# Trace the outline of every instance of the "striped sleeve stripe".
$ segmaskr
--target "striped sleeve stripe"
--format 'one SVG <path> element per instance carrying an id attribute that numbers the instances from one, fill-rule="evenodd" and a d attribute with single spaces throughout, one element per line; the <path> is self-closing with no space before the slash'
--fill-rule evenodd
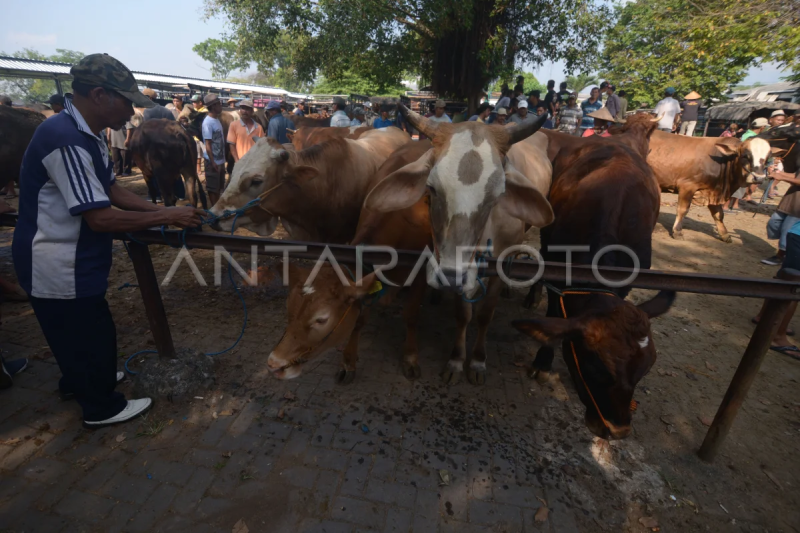
<path id="1" fill-rule="evenodd" d="M 88 193 L 90 202 L 94 202 L 94 196 L 91 184 L 85 170 L 83 161 L 75 147 L 71 146 L 66 148 L 71 151 L 73 155 L 75 160 L 75 164 L 77 168 L 81 173 L 77 175 L 82 179 L 78 182 L 84 184 Z"/>
<path id="2" fill-rule="evenodd" d="M 78 193 L 78 189 L 75 182 L 77 177 L 74 178 L 68 161 L 67 160 L 67 154 L 66 150 L 63 146 L 60 150 L 64 165 L 64 169 L 67 174 L 73 194 L 77 200 L 81 203 L 86 203 L 85 194 L 83 197 Z"/>

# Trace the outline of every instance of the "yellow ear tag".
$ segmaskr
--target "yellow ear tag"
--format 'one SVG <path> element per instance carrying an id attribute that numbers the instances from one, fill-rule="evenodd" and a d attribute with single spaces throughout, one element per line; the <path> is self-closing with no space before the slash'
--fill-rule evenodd
<path id="1" fill-rule="evenodd" d="M 381 291 L 383 287 L 381 282 L 379 280 L 375 280 L 371 286 L 368 293 L 370 295 L 377 293 Z"/>

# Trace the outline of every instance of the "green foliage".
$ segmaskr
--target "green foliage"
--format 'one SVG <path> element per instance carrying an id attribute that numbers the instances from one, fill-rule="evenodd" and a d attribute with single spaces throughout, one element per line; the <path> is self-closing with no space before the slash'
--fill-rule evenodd
<path id="1" fill-rule="evenodd" d="M 398 96 L 403 94 L 406 88 L 399 83 L 389 84 L 374 80 L 369 79 L 349 71 L 345 71 L 333 78 L 321 77 L 312 91 L 317 94 L 356 94 L 374 96 Z"/>
<path id="2" fill-rule="evenodd" d="M 593 67 L 602 36 L 610 21 L 611 11 L 607 2 L 600 0 L 562 0 L 556 9 L 547 0 L 317 0 L 205 0 L 207 15 L 224 15 L 240 48 L 248 57 L 260 62 L 262 57 L 271 62 L 283 36 L 290 34 L 293 71 L 299 79 L 313 79 L 322 75 L 328 80 L 342 79 L 350 73 L 383 87 L 395 87 L 405 72 L 412 72 L 430 83 L 434 91 L 449 97 L 466 98 L 476 104 L 480 92 L 493 79 L 509 77 L 514 71 L 516 59 L 564 61 L 569 69 Z"/>
<path id="3" fill-rule="evenodd" d="M 210 38 L 193 46 L 192 50 L 198 54 L 203 59 L 211 63 L 211 74 L 214 79 L 226 79 L 232 71 L 247 69 L 249 62 L 243 58 L 239 51 L 235 42 L 227 39 L 222 40 Z"/>
<path id="4" fill-rule="evenodd" d="M 491 89 L 491 92 L 497 92 L 501 90 L 503 83 L 506 83 L 511 90 L 516 86 L 516 78 L 521 75 L 523 76 L 523 85 L 524 93 L 527 94 L 531 91 L 536 90 L 540 90 L 544 94 L 546 91 L 546 86 L 539 82 L 532 72 L 516 71 L 509 77 L 498 80 Z"/>
<path id="5" fill-rule="evenodd" d="M 42 103 L 47 101 L 51 95 L 56 94 L 57 90 L 55 82 L 51 80 L 24 78 L 10 78 L 0 77 L 0 93 L 5 93 L 15 99 L 24 101 L 28 103 Z M 66 49 L 57 49 L 55 54 L 48 56 L 30 48 L 25 48 L 10 54 L 0 51 L 0 55 L 26 59 L 74 64 L 84 57 L 85 53 Z M 71 82 L 67 81 L 62 83 L 62 88 L 65 93 L 71 91 Z"/>
<path id="6" fill-rule="evenodd" d="M 800 63 L 800 31 L 795 0 L 638 0 L 617 7 L 617 25 L 608 32 L 601 63 L 609 68 L 602 75 L 614 81 L 619 89 L 634 90 L 638 102 L 653 105 L 663 97 L 663 90 L 669 86 L 675 87 L 679 97 L 693 90 L 699 92 L 704 99 L 719 98 L 732 86 L 740 82 L 750 67 L 766 61 L 776 61 L 786 68 L 796 69 Z"/>
<path id="7" fill-rule="evenodd" d="M 589 86 L 594 86 L 599 85 L 600 81 L 595 74 L 582 73 L 577 75 L 569 75 L 566 79 L 568 89 L 574 92 L 579 92 Z"/>

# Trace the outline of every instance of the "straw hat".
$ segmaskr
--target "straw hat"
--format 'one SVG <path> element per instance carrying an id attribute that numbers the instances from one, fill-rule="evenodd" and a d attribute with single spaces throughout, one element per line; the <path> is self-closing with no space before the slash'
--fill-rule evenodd
<path id="1" fill-rule="evenodd" d="M 701 95 L 696 92 L 696 91 L 692 91 L 684 97 L 687 100 L 701 99 Z"/>
<path id="2" fill-rule="evenodd" d="M 611 115 L 607 108 L 608 107 L 603 107 L 593 112 L 588 114 L 586 116 L 608 121 L 609 122 L 617 122 L 617 120 L 613 117 Z"/>

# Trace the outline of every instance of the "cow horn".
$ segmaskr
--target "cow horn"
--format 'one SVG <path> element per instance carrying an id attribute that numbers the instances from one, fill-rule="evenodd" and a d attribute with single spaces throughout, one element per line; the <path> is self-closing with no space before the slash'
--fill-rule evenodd
<path id="1" fill-rule="evenodd" d="M 291 134 L 295 134 L 297 130 L 296 129 L 286 128 L 286 131 Z"/>
<path id="2" fill-rule="evenodd" d="M 655 118 L 650 120 L 650 122 L 656 123 L 654 122 L 660 122 L 663 117 L 665 116 L 665 113 L 662 113 Z"/>
<path id="3" fill-rule="evenodd" d="M 510 146 L 531 136 L 543 126 L 547 119 L 547 114 L 545 113 L 529 123 L 522 125 L 509 126 L 505 129 L 509 130 L 509 136 L 508 145 Z"/>
<path id="4" fill-rule="evenodd" d="M 435 138 L 439 126 L 434 122 L 431 121 L 415 112 L 408 109 L 402 103 L 398 103 L 398 112 L 417 130 L 431 139 Z"/>

